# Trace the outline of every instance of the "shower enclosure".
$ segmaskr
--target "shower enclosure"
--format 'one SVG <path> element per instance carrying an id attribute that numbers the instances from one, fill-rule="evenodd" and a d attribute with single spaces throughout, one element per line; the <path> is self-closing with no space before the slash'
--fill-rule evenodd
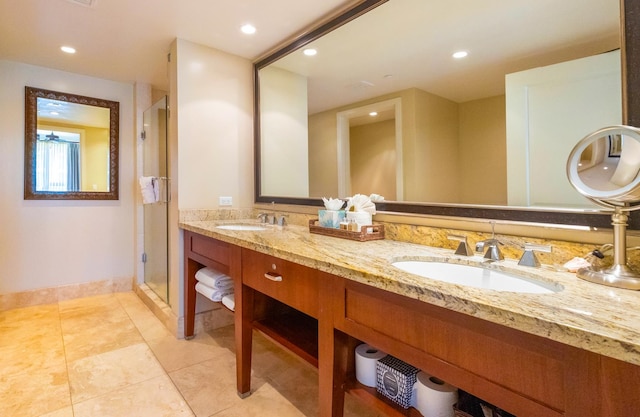
<path id="1" fill-rule="evenodd" d="M 153 176 L 159 187 L 159 202 L 144 205 L 144 251 L 143 255 L 144 269 L 144 281 L 151 290 L 169 305 L 168 265 L 168 204 L 170 200 L 169 183 L 167 168 L 168 162 L 167 157 L 167 100 L 166 95 L 143 113 L 144 132 L 143 137 L 143 176 Z"/>

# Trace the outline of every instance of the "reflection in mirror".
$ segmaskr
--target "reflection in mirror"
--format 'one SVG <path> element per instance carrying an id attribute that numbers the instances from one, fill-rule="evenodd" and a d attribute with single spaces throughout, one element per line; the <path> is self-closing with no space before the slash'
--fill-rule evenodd
<path id="1" fill-rule="evenodd" d="M 118 156 L 117 152 L 119 113 L 119 103 L 111 101 L 27 87 L 25 88 L 25 199 L 118 199 Z"/>
<path id="2" fill-rule="evenodd" d="M 565 157 L 576 139 L 602 126 L 620 124 L 623 120 L 621 61 L 630 68 L 635 62 L 621 53 L 621 8 L 618 0 L 570 0 L 561 3 L 542 1 L 526 5 L 506 0 L 464 3 L 415 0 L 389 0 L 353 20 L 335 20 L 333 30 L 319 37 L 299 40 L 256 63 L 257 100 L 256 141 L 256 201 L 313 204 L 322 196 L 344 197 L 356 193 L 383 193 L 394 211 L 422 212 L 433 207 L 448 214 L 481 206 L 489 210 L 522 209 L 552 212 L 581 213 L 595 206 L 575 192 L 565 180 Z M 455 60 L 450 55 L 461 48 L 469 52 L 467 59 Z M 299 45 L 319 51 L 313 58 L 304 55 Z M 386 167 L 380 183 L 373 183 L 380 167 Z M 373 110 L 379 113 L 375 118 L 367 115 Z M 392 99 L 398 103 L 383 109 Z M 373 154 L 374 142 L 380 151 Z"/>

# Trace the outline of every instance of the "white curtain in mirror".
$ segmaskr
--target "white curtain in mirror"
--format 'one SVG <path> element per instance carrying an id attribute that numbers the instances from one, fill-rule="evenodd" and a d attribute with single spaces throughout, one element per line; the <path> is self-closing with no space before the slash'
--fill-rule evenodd
<path id="1" fill-rule="evenodd" d="M 59 192 L 78 191 L 80 188 L 80 164 L 79 145 L 78 141 L 71 141 L 59 140 L 60 136 L 52 132 L 48 135 L 41 135 L 39 132 L 36 149 L 36 191 L 48 191 Z"/>

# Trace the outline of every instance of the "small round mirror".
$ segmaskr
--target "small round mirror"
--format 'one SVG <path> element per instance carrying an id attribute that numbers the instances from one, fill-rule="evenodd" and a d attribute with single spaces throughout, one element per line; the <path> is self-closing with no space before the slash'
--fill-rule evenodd
<path id="1" fill-rule="evenodd" d="M 640 205 L 632 205 L 640 201 L 640 129 L 627 126 L 613 126 L 604 128 L 592 133 L 581 140 L 570 153 L 567 164 L 567 173 L 569 181 L 578 192 L 601 206 L 613 208 L 612 221 L 614 236 L 614 257 L 613 264 L 610 268 L 599 270 L 590 267 L 578 270 L 577 276 L 589 281 L 616 287 L 640 290 L 640 275 L 631 269 L 626 263 L 626 230 L 628 217 L 626 213 L 633 210 L 640 209 Z"/>
<path id="2" fill-rule="evenodd" d="M 599 130 L 582 139 L 574 148 L 569 157 L 567 168 L 567 173 L 569 180 L 576 190 L 585 196 L 600 203 L 604 202 L 617 205 L 640 201 L 640 129 L 622 126 L 614 126 Z"/>

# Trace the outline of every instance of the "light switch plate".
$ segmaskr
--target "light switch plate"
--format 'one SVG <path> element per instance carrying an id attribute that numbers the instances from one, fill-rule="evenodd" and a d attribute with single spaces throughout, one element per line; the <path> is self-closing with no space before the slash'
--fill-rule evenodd
<path id="1" fill-rule="evenodd" d="M 231 206 L 232 204 L 232 197 L 228 196 L 220 196 L 219 199 L 219 205 L 222 206 Z"/>

